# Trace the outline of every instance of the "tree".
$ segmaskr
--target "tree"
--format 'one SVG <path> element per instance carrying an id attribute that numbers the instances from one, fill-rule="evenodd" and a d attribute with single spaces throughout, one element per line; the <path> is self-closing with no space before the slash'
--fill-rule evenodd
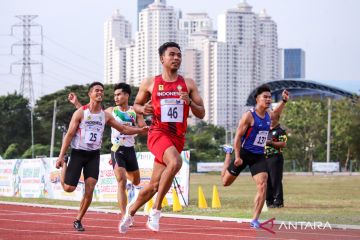
<path id="1" fill-rule="evenodd" d="M 293 101 L 288 103 L 282 115 L 282 119 L 280 122 L 287 128 L 288 136 L 288 142 L 286 150 L 284 151 L 285 161 L 297 160 L 297 166 L 302 166 L 304 171 L 305 169 L 311 172 L 311 168 L 313 160 L 322 161 L 320 160 L 325 160 L 326 146 L 327 113 L 325 101 L 317 101 L 313 99 L 303 99 L 305 100 Z"/>
<path id="2" fill-rule="evenodd" d="M 321 100 L 312 98 L 293 101 L 288 103 L 282 115 L 281 123 L 286 126 L 289 137 L 287 147 L 284 152 L 285 157 L 285 161 L 295 160 L 298 166 L 303 170 L 311 170 L 312 160 L 321 161 L 326 161 L 327 135 L 327 115 L 328 109 L 327 104 L 327 100 Z M 340 162 L 343 167 L 348 168 L 350 159 L 354 159 L 359 167 L 360 148 L 358 143 L 360 142 L 360 134 L 358 130 L 360 127 L 360 106 L 359 102 L 353 102 L 348 99 L 332 100 L 331 136 L 331 160 Z"/>
<path id="3" fill-rule="evenodd" d="M 348 99 L 342 99 L 344 100 L 334 101 L 332 105 L 332 142 L 331 155 L 334 160 L 338 160 L 345 169 L 348 169 L 351 158 L 357 158 L 356 156 L 359 149 L 360 136 L 357 130 L 360 129 L 360 122 L 359 118 L 360 114 L 360 106 L 358 102 L 353 102 Z"/>
<path id="4" fill-rule="evenodd" d="M 224 157 L 223 153 L 219 149 L 220 145 L 224 144 L 225 138 L 225 128 L 215 126 L 211 124 L 208 124 L 204 122 L 201 122 L 195 126 L 188 127 L 188 131 L 186 137 L 186 142 L 185 149 L 191 149 L 191 162 L 208 161 L 210 162 L 215 161 L 223 161 Z"/>
<path id="5" fill-rule="evenodd" d="M 23 97 L 15 92 L 15 93 L 4 96 L 0 96 L 0 118 L 2 122 L 0 126 L 0 153 L 4 153 L 8 148 L 10 144 L 16 143 L 18 146 L 18 152 L 20 153 L 24 151 L 31 143 L 30 118 L 30 110 L 28 100 Z"/>
<path id="6" fill-rule="evenodd" d="M 4 159 L 13 159 L 19 156 L 20 152 L 19 154 L 19 148 L 18 144 L 14 143 L 12 144 L 10 144 L 6 150 L 3 156 Z"/>
<path id="7" fill-rule="evenodd" d="M 50 149 L 50 145 L 46 145 L 36 144 L 34 146 L 34 155 L 37 156 L 48 156 L 49 154 Z M 21 157 L 24 158 L 32 158 L 32 147 L 30 146 L 23 154 Z"/>

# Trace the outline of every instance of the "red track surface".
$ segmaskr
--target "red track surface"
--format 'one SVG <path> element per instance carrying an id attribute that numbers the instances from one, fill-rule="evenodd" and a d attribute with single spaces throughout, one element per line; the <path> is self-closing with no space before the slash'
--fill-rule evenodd
<path id="1" fill-rule="evenodd" d="M 346 230 L 338 229 L 316 230 L 307 229 L 305 230 L 277 230 L 279 226 L 274 226 L 275 235 L 262 229 L 255 230 L 250 228 L 247 223 L 225 222 L 205 220 L 198 220 L 174 218 L 162 217 L 160 227 L 160 232 L 156 233 L 149 231 L 145 226 L 146 218 L 143 216 L 135 216 L 135 226 L 130 229 L 127 234 L 120 234 L 117 230 L 119 215 L 93 212 L 88 212 L 82 222 L 85 228 L 85 232 L 77 232 L 72 229 L 72 222 L 76 215 L 76 211 L 68 210 L 20 206 L 0 204 L 0 240 L 7 239 L 24 239 L 31 240 L 54 239 L 163 239 L 168 239 L 172 240 L 181 239 L 199 239 L 203 240 L 236 239 L 320 239 L 340 239 L 344 240 L 349 239 L 353 240 L 360 239 L 360 230 Z"/>

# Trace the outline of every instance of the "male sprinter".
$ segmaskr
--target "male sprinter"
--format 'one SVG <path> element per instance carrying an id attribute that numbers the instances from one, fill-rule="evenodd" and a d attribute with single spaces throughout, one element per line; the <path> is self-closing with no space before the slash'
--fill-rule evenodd
<path id="1" fill-rule="evenodd" d="M 184 147 L 188 113 L 190 108 L 195 116 L 201 119 L 205 116 L 205 111 L 202 98 L 200 96 L 194 80 L 180 76 L 178 72 L 181 62 L 182 57 L 180 47 L 177 43 L 171 42 L 167 42 L 160 46 L 159 51 L 160 60 L 163 67 L 163 74 L 146 79 L 141 83 L 134 107 L 137 112 L 146 115 L 153 114 L 152 123 L 148 135 L 148 147 L 155 157 L 150 183 L 141 190 L 137 199 L 134 204 L 127 206 L 126 217 L 119 223 L 119 231 L 124 234 L 128 229 L 133 217 L 138 209 L 149 200 L 157 193 L 157 197 L 149 214 L 146 226 L 153 231 L 159 231 L 159 224 L 162 201 L 169 189 L 175 176 L 182 166 L 182 161 L 180 154 Z M 147 100 L 151 97 L 150 101 Z"/>
<path id="2" fill-rule="evenodd" d="M 129 190 L 128 188 L 129 198 L 131 194 L 134 201 L 136 197 L 134 185 L 138 185 L 140 182 L 140 174 L 134 146 L 135 144 L 135 135 L 129 135 L 123 134 L 114 128 L 112 128 L 111 139 L 112 144 L 111 153 L 111 161 L 118 186 L 117 197 L 119 206 L 122 216 L 124 216 L 127 202 L 126 193 L 126 188 L 127 178 L 133 184 Z M 142 115 L 135 112 L 132 106 L 129 106 L 129 98 L 131 95 L 131 86 L 125 83 L 119 83 L 114 86 L 114 95 L 115 107 L 108 107 L 105 111 L 113 115 L 116 121 L 123 125 L 145 127 L 146 124 Z M 68 97 L 69 101 L 77 108 L 83 107 L 80 102 L 79 102 L 75 93 L 70 93 Z"/>
<path id="3" fill-rule="evenodd" d="M 122 125 L 115 120 L 112 115 L 102 110 L 101 104 L 104 93 L 104 88 L 102 83 L 98 82 L 93 82 L 89 87 L 88 93 L 90 100 L 88 104 L 74 112 L 67 132 L 64 138 L 59 157 L 56 163 L 57 168 L 62 167 L 61 183 L 65 192 L 72 192 L 76 189 L 80 176 L 82 170 L 83 170 L 85 182 L 85 192 L 81 202 L 79 212 L 73 224 L 74 228 L 79 231 L 84 231 L 81 221 L 88 208 L 91 203 L 94 188 L 97 182 L 99 171 L 100 151 L 105 123 L 125 134 L 147 133 L 147 127 L 141 128 L 135 128 Z M 70 159 L 67 167 L 64 157 L 71 142 L 72 149 Z"/>
<path id="4" fill-rule="evenodd" d="M 260 224 L 258 220 L 265 200 L 268 174 L 268 170 L 264 152 L 269 130 L 270 130 L 271 119 L 278 118 L 285 105 L 289 98 L 288 93 L 285 89 L 282 94 L 283 99 L 273 112 L 269 110 L 271 102 L 271 95 L 270 88 L 266 85 L 262 85 L 257 90 L 255 96 L 256 102 L 256 106 L 249 111 L 245 112 L 240 120 L 234 139 L 234 145 L 235 159 L 231 161 L 231 155 L 232 149 L 224 146 L 224 151 L 226 152 L 226 156 L 222 173 L 222 181 L 224 186 L 230 186 L 242 170 L 249 166 L 253 178 L 257 188 L 257 193 L 254 200 L 254 209 L 253 218 L 250 224 L 250 227 L 259 228 Z"/>

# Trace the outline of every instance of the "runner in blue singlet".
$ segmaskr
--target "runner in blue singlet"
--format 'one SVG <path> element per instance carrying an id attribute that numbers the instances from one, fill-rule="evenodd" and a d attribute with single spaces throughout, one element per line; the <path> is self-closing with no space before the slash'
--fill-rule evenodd
<path id="1" fill-rule="evenodd" d="M 239 123 L 234 140 L 234 145 L 235 159 L 231 160 L 231 151 L 227 152 L 222 173 L 222 181 L 224 186 L 228 186 L 232 184 L 242 170 L 249 166 L 249 168 L 257 188 L 257 193 L 255 197 L 254 204 L 255 204 L 252 223 L 250 223 L 251 227 L 259 228 L 260 224 L 258 220 L 266 197 L 267 177 L 268 177 L 266 160 L 264 154 L 264 150 L 268 134 L 270 128 L 271 120 L 279 116 L 289 97 L 286 90 L 282 93 L 283 101 L 282 100 L 274 111 L 270 111 L 269 109 L 271 102 L 271 95 L 270 88 L 266 85 L 262 85 L 257 90 L 255 95 L 256 105 L 253 109 L 244 113 Z"/>

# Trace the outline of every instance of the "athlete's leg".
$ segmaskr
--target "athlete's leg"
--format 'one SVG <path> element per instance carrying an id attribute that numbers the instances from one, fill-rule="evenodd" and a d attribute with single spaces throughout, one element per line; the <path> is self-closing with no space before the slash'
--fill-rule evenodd
<path id="1" fill-rule="evenodd" d="M 221 177 L 223 178 L 228 167 L 229 167 L 231 160 L 231 155 L 230 153 L 226 153 L 225 156 L 225 158 L 223 168 L 221 173 Z"/>
<path id="2" fill-rule="evenodd" d="M 275 207 L 282 207 L 284 203 L 283 200 L 283 188 L 282 184 L 283 172 L 283 168 L 284 160 L 282 154 L 278 154 L 276 157 L 276 168 L 274 172 L 274 203 Z"/>
<path id="3" fill-rule="evenodd" d="M 223 186 L 230 186 L 234 181 L 237 177 L 237 176 L 230 174 L 228 170 L 227 169 L 222 177 L 222 180 Z"/>
<path id="4" fill-rule="evenodd" d="M 89 178 L 85 179 L 85 192 L 82 199 L 79 212 L 76 218 L 76 219 L 81 221 L 92 201 L 93 193 L 95 186 L 97 182 L 97 179 L 91 177 L 87 177 Z"/>
<path id="5" fill-rule="evenodd" d="M 64 190 L 64 191 L 68 192 L 72 192 L 76 189 L 81 173 L 83 166 L 83 159 L 84 157 L 81 151 L 73 149 L 71 152 L 71 155 L 69 160 L 68 163 L 64 163 L 61 170 L 61 183 Z"/>
<path id="6" fill-rule="evenodd" d="M 136 171 L 127 171 L 126 174 L 127 179 L 133 183 L 133 184 L 137 186 L 140 182 L 140 171 L 138 170 L 134 170 Z"/>
<path id="7" fill-rule="evenodd" d="M 64 163 L 61 170 L 61 184 L 65 192 L 73 192 L 76 188 L 76 186 L 72 186 L 65 183 L 65 178 L 67 171 L 67 163 Z"/>
<path id="8" fill-rule="evenodd" d="M 253 181 L 254 179 L 257 188 L 257 192 L 254 199 L 254 208 L 253 219 L 258 219 L 260 215 L 262 208 L 263 207 L 266 195 L 267 182 L 268 174 L 267 172 L 261 172 L 253 176 Z"/>
<path id="9" fill-rule="evenodd" d="M 149 184 L 145 185 L 145 187 L 144 188 L 140 190 L 139 194 L 134 204 L 130 207 L 129 212 L 130 216 L 134 216 L 137 210 L 153 197 L 158 190 L 159 186 L 160 179 L 165 169 L 165 166 L 157 162 L 154 162 L 152 175 Z"/>
<path id="10" fill-rule="evenodd" d="M 124 149 L 126 150 L 126 152 L 125 156 L 124 161 L 126 164 L 126 171 L 127 179 L 132 182 L 132 184 L 136 185 L 137 186 L 140 182 L 140 173 L 138 164 L 136 154 L 134 147 L 128 147 Z"/>
<path id="11" fill-rule="evenodd" d="M 117 195 L 118 203 L 122 216 L 124 216 L 126 209 L 127 200 L 126 193 L 126 181 L 127 183 L 126 174 L 126 170 L 122 167 L 117 166 L 117 163 L 114 168 L 114 172 L 117 182 Z"/>
<path id="12" fill-rule="evenodd" d="M 267 206 L 273 207 L 274 203 L 274 199 L 275 175 L 274 167 L 276 167 L 274 163 L 275 163 L 275 161 L 274 157 L 270 157 L 272 158 L 267 158 L 266 161 L 268 168 L 268 176 L 267 185 L 266 196 L 266 200 Z"/>
<path id="13" fill-rule="evenodd" d="M 175 176 L 181 168 L 182 164 L 182 160 L 178 151 L 175 147 L 176 146 L 171 146 L 165 150 L 163 157 L 163 161 L 166 165 L 166 166 L 161 176 L 159 184 L 159 187 L 156 199 L 152 208 L 160 210 L 161 208 L 162 201 L 172 184 L 173 180 Z"/>
<path id="14" fill-rule="evenodd" d="M 65 177 L 67 169 L 67 163 L 65 162 L 62 166 L 61 170 L 61 174 L 60 181 L 63 188 L 64 188 L 64 183 L 65 185 L 64 180 L 65 182 Z"/>

